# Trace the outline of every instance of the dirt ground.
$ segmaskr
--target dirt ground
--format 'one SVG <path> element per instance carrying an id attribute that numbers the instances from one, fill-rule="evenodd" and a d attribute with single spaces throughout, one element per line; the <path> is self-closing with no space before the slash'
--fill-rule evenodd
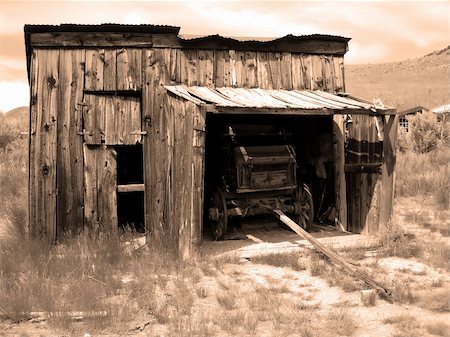
<path id="1" fill-rule="evenodd" d="M 215 250 L 208 245 L 204 246 L 205 256 L 234 250 L 233 254 L 238 254 L 239 260 L 221 265 L 220 272 L 204 272 L 195 286 L 197 293 L 203 294 L 195 298 L 193 314 L 206 314 L 214 316 L 217 310 L 217 294 L 223 292 L 238 298 L 230 310 L 252 310 L 252 297 L 257 297 L 258 289 L 271 289 L 281 301 L 273 303 L 273 310 L 266 310 L 271 314 L 264 319 L 259 315 L 251 334 L 237 330 L 224 331 L 205 330 L 205 335 L 224 336 L 239 336 L 243 335 L 264 336 L 317 336 L 313 333 L 309 335 L 292 328 L 292 333 L 287 335 L 286 327 L 289 322 L 281 322 L 283 329 L 278 329 L 274 321 L 278 306 L 283 307 L 288 303 L 294 308 L 311 310 L 312 314 L 308 319 L 314 324 L 321 321 L 330 311 L 343 310 L 351 315 L 356 325 L 349 335 L 359 337 L 450 336 L 450 286 L 448 269 L 435 267 L 423 256 L 408 258 L 393 256 L 382 256 L 371 246 L 374 240 L 357 236 L 352 241 L 351 236 L 344 235 L 337 238 L 328 233 L 318 233 L 323 237 L 332 237 L 328 243 L 329 247 L 340 241 L 355 246 L 370 248 L 360 249 L 358 261 L 359 265 L 375 277 L 391 284 L 399 285 L 396 291 L 407 288 L 409 292 L 405 293 L 391 304 L 379 299 L 372 305 L 366 306 L 362 303 L 360 290 L 344 290 L 342 286 L 333 286 L 320 275 L 313 276 L 310 269 L 299 270 L 251 261 L 258 253 L 267 254 L 273 252 L 298 251 L 300 256 L 306 245 L 293 235 L 280 236 L 275 240 L 268 240 L 272 235 L 225 243 L 220 243 Z M 450 211 L 437 208 L 432 199 L 404 198 L 396 201 L 394 221 L 415 236 L 425 236 L 437 240 L 443 240 L 449 246 Z M 9 321 L 0 321 L 0 336 L 68 336 L 68 334 L 56 330 L 48 325 L 45 320 L 36 319 L 12 325 Z M 162 324 L 143 324 L 141 331 L 131 330 L 126 336 L 171 336 L 168 330 Z M 151 318 L 143 316 L 134 318 L 136 327 Z M 332 330 L 321 330 L 321 336 L 346 335 L 341 333 L 334 334 Z M 99 336 L 87 330 L 78 335 L 84 337 Z M 252 291 L 256 296 L 248 296 Z"/>

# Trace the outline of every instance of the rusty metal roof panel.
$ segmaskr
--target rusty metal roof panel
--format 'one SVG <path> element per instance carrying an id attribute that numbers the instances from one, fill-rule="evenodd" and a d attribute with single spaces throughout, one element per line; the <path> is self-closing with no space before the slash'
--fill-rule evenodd
<path id="1" fill-rule="evenodd" d="M 321 112 L 325 110 L 342 111 L 370 111 L 375 112 L 386 111 L 391 108 L 381 109 L 365 102 L 364 100 L 355 100 L 354 97 L 349 98 L 321 91 L 299 90 L 270 90 L 258 88 L 238 88 L 230 87 L 212 88 L 195 86 L 191 87 L 183 85 L 165 86 L 166 89 L 176 95 L 199 105 L 212 104 L 217 107 L 267 109 L 304 110 Z"/>

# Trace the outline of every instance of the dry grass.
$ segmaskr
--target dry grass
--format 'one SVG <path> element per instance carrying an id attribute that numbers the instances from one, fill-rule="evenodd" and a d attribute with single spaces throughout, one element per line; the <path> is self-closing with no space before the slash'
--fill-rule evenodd
<path id="1" fill-rule="evenodd" d="M 426 325 L 426 330 L 431 334 L 435 336 L 444 336 L 442 337 L 449 336 L 450 334 L 450 325 L 444 322 L 438 322 L 434 323 Z"/>
<path id="2" fill-rule="evenodd" d="M 421 330 L 421 326 L 417 319 L 413 316 L 408 314 L 400 314 L 402 315 L 397 315 L 389 317 L 384 320 L 384 323 L 394 325 L 394 332 L 393 337 L 412 337 L 416 336 L 418 337 L 423 335 Z"/>
<path id="3" fill-rule="evenodd" d="M 302 256 L 300 252 L 290 252 L 286 253 L 280 253 L 257 256 L 252 257 L 251 261 L 254 263 L 265 264 L 277 267 L 287 267 L 297 271 L 305 270 L 307 268 L 306 261 L 305 257 Z"/>
<path id="4" fill-rule="evenodd" d="M 417 305 L 423 308 L 434 311 L 439 312 L 450 312 L 450 291 L 447 287 L 447 289 L 434 289 L 431 291 L 424 292 L 419 295 L 417 301 Z"/>
<path id="5" fill-rule="evenodd" d="M 397 156 L 396 169 L 396 186 L 395 191 L 397 197 L 410 196 L 418 196 L 428 194 L 434 196 L 437 204 L 444 208 L 450 207 L 450 181 L 448 178 L 450 175 L 450 146 L 442 146 L 428 153 L 415 153 L 410 151 L 405 153 L 399 152 Z"/>

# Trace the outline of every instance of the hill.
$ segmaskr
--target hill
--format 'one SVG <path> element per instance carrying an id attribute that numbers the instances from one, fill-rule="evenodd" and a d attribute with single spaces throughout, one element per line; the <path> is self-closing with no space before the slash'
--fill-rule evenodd
<path id="1" fill-rule="evenodd" d="M 3 114 L 3 119 L 11 122 L 18 121 L 27 121 L 28 123 L 28 117 L 29 109 L 26 105 L 21 107 L 15 108 Z"/>
<path id="2" fill-rule="evenodd" d="M 450 98 L 450 45 L 442 50 L 434 52 L 422 57 L 398 62 L 375 64 L 346 65 L 345 70 L 346 92 L 369 99 L 376 98 L 380 98 L 385 104 L 397 107 L 399 111 L 420 105 L 428 108 L 432 108 L 449 102 Z"/>

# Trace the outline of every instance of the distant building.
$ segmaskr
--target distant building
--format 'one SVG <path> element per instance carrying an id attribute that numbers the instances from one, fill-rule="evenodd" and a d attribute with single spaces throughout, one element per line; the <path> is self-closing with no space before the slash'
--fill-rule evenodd
<path id="1" fill-rule="evenodd" d="M 449 119 L 450 111 L 450 103 L 446 103 L 446 104 L 431 109 L 431 111 L 435 113 L 437 116 L 438 121 L 440 121 L 447 122 L 450 118 Z"/>
<path id="2" fill-rule="evenodd" d="M 399 125 L 405 132 L 409 132 L 409 118 L 413 117 L 414 116 L 418 113 L 423 113 L 424 111 L 428 111 L 428 109 L 422 106 L 418 106 L 411 108 L 398 113 L 399 117 Z"/>

